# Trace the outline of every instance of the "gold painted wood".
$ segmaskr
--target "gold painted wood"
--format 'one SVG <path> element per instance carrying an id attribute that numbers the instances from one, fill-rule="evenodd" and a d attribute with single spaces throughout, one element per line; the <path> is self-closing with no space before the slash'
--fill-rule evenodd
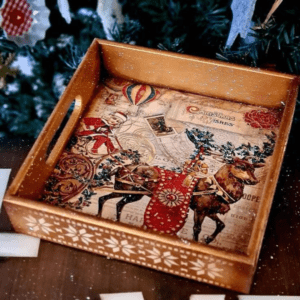
<path id="1" fill-rule="evenodd" d="M 211 60 L 110 42 L 95 39 L 49 119 L 5 196 L 4 204 L 15 230 L 54 242 L 122 260 L 128 262 L 245 293 L 249 292 L 259 253 L 282 162 L 293 117 L 299 81 L 298 77 L 290 75 L 244 67 Z M 154 234 L 149 231 L 114 222 L 101 219 L 73 211 L 52 206 L 37 201 L 50 174 L 81 116 L 95 93 L 100 79 L 100 60 L 108 72 L 115 76 L 136 81 L 233 101 L 273 108 L 283 107 L 284 111 L 279 134 L 272 159 L 272 166 L 261 199 L 262 199 L 246 255 L 231 252 L 161 234 Z M 76 99 L 75 109 L 51 153 L 47 157 L 46 153 L 52 139 L 74 99 Z"/>
<path id="2" fill-rule="evenodd" d="M 9 201 L 6 206 L 7 211 L 10 216 L 15 229 L 19 232 L 61 244 L 132 263 L 203 282 L 234 290 L 248 292 L 253 270 L 252 265 L 230 255 L 223 256 L 221 251 L 210 251 L 209 247 L 198 245 L 194 243 L 190 244 L 180 240 L 161 235 L 157 236 L 140 230 L 136 230 L 126 225 L 121 226 L 113 222 L 96 219 L 85 215 L 68 211 L 63 215 L 60 209 L 53 207 L 43 211 L 34 204 L 21 207 L 16 203 Z M 126 245 L 122 250 L 122 245 Z"/>
<path id="3" fill-rule="evenodd" d="M 31 199 L 35 199 L 39 197 L 43 189 L 44 183 L 52 171 L 60 154 L 63 150 L 71 134 L 73 129 L 82 113 L 92 97 L 98 84 L 100 76 L 100 57 L 98 44 L 94 43 L 88 51 L 78 69 L 74 75 L 48 120 L 23 165 L 9 189 L 9 193 L 14 194 L 18 193 L 20 195 L 25 196 Z M 46 154 L 50 143 L 64 118 L 70 106 L 75 99 L 75 109 L 69 123 L 62 134 L 54 150 L 50 155 L 48 160 Z"/>
<path id="4" fill-rule="evenodd" d="M 217 98 L 247 103 L 255 105 L 262 105 L 265 107 L 277 107 L 282 105 L 288 97 L 293 88 L 293 80 L 297 80 L 295 76 L 278 73 L 265 70 L 260 70 L 227 63 L 157 50 L 153 50 L 145 48 L 119 44 L 105 41 L 101 43 L 101 50 L 104 61 L 105 68 L 113 75 L 117 77 L 122 77 L 126 79 L 179 90 L 187 91 Z"/>

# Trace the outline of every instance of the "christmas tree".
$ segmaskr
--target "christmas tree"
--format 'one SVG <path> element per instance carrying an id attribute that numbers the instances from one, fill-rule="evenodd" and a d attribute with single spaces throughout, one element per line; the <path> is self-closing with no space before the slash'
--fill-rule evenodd
<path id="1" fill-rule="evenodd" d="M 4 17 L 5 9 L 11 13 L 7 21 L 14 22 L 15 28 L 20 29 L 22 11 L 12 11 L 6 8 L 13 0 L 4 0 L 1 9 L 2 19 L 0 37 L 0 136 L 10 135 L 37 136 L 84 55 L 93 38 L 112 39 L 119 42 L 132 44 L 231 62 L 255 67 L 275 69 L 282 72 L 300 74 L 300 52 L 299 23 L 300 4 L 291 0 L 275 1 L 276 7 L 272 10 L 275 0 L 252 0 L 253 13 L 249 7 L 249 28 L 244 24 L 234 23 L 234 18 L 239 12 L 235 6 L 235 1 L 221 0 L 194 0 L 190 1 L 176 0 L 126 0 L 118 1 L 88 0 L 83 3 L 65 0 L 17 0 L 24 9 L 28 6 L 33 15 L 29 17 L 24 33 L 10 32 Z M 236 29 L 240 33 L 229 46 L 228 37 L 232 29 Z M 240 27 L 247 28 L 247 34 L 243 35 Z M 238 2 L 246 5 L 249 0 Z"/>

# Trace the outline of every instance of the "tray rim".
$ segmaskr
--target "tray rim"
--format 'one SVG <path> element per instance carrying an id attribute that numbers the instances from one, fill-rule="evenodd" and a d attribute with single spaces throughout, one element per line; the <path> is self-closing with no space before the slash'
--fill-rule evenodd
<path id="1" fill-rule="evenodd" d="M 167 52 L 129 45 L 125 45 L 113 42 L 97 39 L 95 39 L 88 51 L 93 51 L 93 48 L 106 46 L 113 47 L 117 49 L 130 49 L 136 51 L 146 52 L 150 55 L 160 55 L 166 57 L 199 62 L 211 65 L 219 65 L 227 68 L 231 68 L 248 72 L 270 75 L 290 81 L 290 91 L 286 100 L 286 105 L 280 127 L 279 132 L 281 137 L 280 141 L 276 144 L 274 153 L 272 157 L 272 174 L 270 169 L 265 185 L 263 190 L 262 197 L 267 195 L 267 200 L 262 201 L 259 206 L 259 211 L 257 215 L 252 229 L 251 238 L 248 245 L 249 250 L 247 254 L 240 254 L 229 251 L 200 244 L 191 240 L 188 246 L 183 243 L 179 247 L 193 251 L 209 254 L 235 262 L 246 264 L 255 268 L 257 262 L 271 207 L 276 189 L 276 187 L 292 123 L 298 89 L 300 81 L 298 76 L 263 70 L 242 66 L 227 63 L 193 56 Z M 20 179 L 20 173 L 26 173 L 32 161 L 33 150 L 38 147 L 41 140 L 39 137 L 19 170 L 17 175 L 4 197 L 4 206 L 15 205 L 21 207 L 43 211 L 47 210 L 51 214 L 60 215 L 63 210 L 64 215 L 71 219 L 78 220 L 105 228 L 113 228 L 117 230 L 126 232 L 140 237 L 144 236 L 148 238 L 170 244 L 173 244 L 178 238 L 157 234 L 146 230 L 120 223 L 116 223 L 111 221 L 74 211 L 70 211 L 16 195 L 21 184 Z M 75 73 L 65 92 L 56 106 L 52 114 L 62 106 L 66 100 L 66 94 L 70 93 L 71 88 L 86 62 L 86 56 Z M 280 162 L 280 166 L 275 165 L 275 160 Z M 44 128 L 40 136 L 45 135 Z M 75 121 L 73 128 L 77 125 Z M 86 106 L 89 102 L 90 101 L 86 101 Z M 97 86 L 93 88 L 96 90 Z"/>

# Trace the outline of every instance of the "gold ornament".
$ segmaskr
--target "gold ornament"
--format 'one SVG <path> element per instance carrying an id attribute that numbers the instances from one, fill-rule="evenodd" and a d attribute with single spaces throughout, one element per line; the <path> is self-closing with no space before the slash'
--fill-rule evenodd
<path id="1" fill-rule="evenodd" d="M 10 68 L 10 66 L 12 63 L 15 57 L 15 54 L 11 53 L 10 53 L 6 59 L 3 58 L 3 53 L 0 53 L 0 89 L 3 89 L 6 85 L 6 76 L 11 76 L 15 77 L 17 73 L 18 70 L 14 68 Z"/>

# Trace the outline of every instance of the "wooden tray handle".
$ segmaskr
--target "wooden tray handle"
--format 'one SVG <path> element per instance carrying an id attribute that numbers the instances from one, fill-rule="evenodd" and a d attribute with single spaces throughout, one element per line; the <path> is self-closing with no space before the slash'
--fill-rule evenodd
<path id="1" fill-rule="evenodd" d="M 48 156 L 46 160 L 46 164 L 53 168 L 56 164 L 64 148 L 66 143 L 69 139 L 82 113 L 82 99 L 81 95 L 77 95 L 74 101 L 74 108 L 74 109 L 68 121 L 60 135 L 55 145 Z M 73 104 L 73 102 L 72 102 L 70 106 Z"/>
<path id="2" fill-rule="evenodd" d="M 44 127 L 14 180 L 8 190 L 8 194 L 34 199 L 38 199 L 42 194 L 46 181 L 52 172 L 76 125 L 90 100 L 93 98 L 99 84 L 100 76 L 100 50 L 99 43 L 95 40 L 89 49 L 63 94 Z M 74 99 L 75 99 L 75 107 L 69 119 L 56 143 L 49 156 L 47 154 L 49 146 L 55 134 L 60 127 Z"/>

